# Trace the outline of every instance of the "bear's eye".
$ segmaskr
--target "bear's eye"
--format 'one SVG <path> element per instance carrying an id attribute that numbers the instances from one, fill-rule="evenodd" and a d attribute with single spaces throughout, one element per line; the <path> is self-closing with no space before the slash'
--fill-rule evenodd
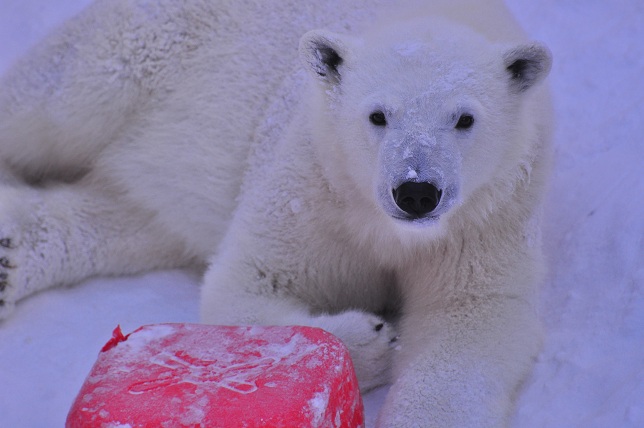
<path id="1" fill-rule="evenodd" d="M 474 120 L 473 116 L 470 114 L 462 114 L 459 119 L 455 127 L 456 129 L 461 130 L 466 130 L 472 127 Z"/>
<path id="2" fill-rule="evenodd" d="M 385 114 L 381 111 L 376 111 L 372 113 L 371 113 L 369 117 L 370 122 L 374 125 L 377 126 L 386 126 L 387 123 Z"/>

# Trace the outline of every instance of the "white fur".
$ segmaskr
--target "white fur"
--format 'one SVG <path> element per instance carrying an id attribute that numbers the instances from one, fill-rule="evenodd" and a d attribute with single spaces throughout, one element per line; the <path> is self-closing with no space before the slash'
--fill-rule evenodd
<path id="1" fill-rule="evenodd" d="M 507 423 L 514 396 L 539 349 L 540 333 L 532 299 L 541 268 L 534 221 L 543 192 L 550 135 L 547 93 L 539 84 L 550 68 L 550 55 L 544 47 L 528 42 L 501 2 L 447 1 L 387 10 L 387 1 L 205 1 L 99 0 L 48 38 L 4 77 L 0 92 L 0 263 L 0 313 L 6 316 L 17 300 L 41 289 L 76 282 L 93 275 L 122 274 L 170 266 L 209 265 L 203 286 L 202 319 L 209 323 L 303 324 L 323 327 L 343 339 L 352 354 L 362 389 L 394 382 L 378 422 L 381 427 L 450 426 L 498 426 Z M 390 192 L 406 180 L 431 182 L 443 190 L 439 205 L 427 218 L 405 221 Z M 373 111 L 385 112 L 388 126 L 374 126 L 368 119 Z M 475 118 L 471 130 L 454 129 L 462 113 Z M 524 59 L 531 67 L 514 75 L 505 67 Z M 333 54 L 343 61 L 332 66 Z"/>

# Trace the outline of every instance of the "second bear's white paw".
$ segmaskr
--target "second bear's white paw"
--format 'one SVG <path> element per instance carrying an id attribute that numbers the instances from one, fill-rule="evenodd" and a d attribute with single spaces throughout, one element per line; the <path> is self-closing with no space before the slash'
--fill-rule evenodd
<path id="1" fill-rule="evenodd" d="M 394 328 L 380 317 L 361 311 L 354 310 L 332 315 L 323 315 L 316 317 L 315 324 L 338 337 L 348 347 L 358 379 L 361 391 L 364 392 L 385 384 L 390 381 L 391 362 L 397 337 Z"/>

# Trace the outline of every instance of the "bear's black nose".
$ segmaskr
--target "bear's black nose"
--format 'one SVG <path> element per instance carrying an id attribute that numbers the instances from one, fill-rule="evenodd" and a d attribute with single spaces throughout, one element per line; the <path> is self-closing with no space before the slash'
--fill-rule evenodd
<path id="1" fill-rule="evenodd" d="M 408 214 L 413 218 L 417 219 L 423 217 L 434 210 L 438 205 L 440 201 L 442 193 L 435 185 L 425 182 L 405 182 L 397 188 L 392 191 L 395 202 L 399 208 Z"/>

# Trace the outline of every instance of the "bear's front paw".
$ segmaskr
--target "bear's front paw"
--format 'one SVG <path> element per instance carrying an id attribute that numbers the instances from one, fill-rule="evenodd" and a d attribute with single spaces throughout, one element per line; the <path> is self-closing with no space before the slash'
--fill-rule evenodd
<path id="1" fill-rule="evenodd" d="M 388 323 L 376 315 L 356 310 L 357 311 L 348 311 L 334 315 L 324 315 L 317 317 L 318 326 L 330 332 L 342 340 L 349 350 L 362 392 L 365 392 L 374 388 L 388 383 L 390 379 L 391 362 L 397 338 L 394 328 Z"/>
<path id="2" fill-rule="evenodd" d="M 4 187 L 0 186 L 0 320 L 5 319 L 13 312 L 16 302 L 43 287 L 37 287 L 43 277 L 50 274 L 51 270 L 47 264 L 49 240 L 48 232 L 52 230 L 51 225 L 44 222 L 43 217 L 39 215 L 41 200 L 35 197 L 36 193 L 30 189 L 22 188 Z M 65 244 L 57 244 L 63 248 Z"/>
<path id="3" fill-rule="evenodd" d="M 14 240 L 8 237 L 0 237 L 0 319 L 3 319 L 9 316 L 15 306 L 16 297 L 16 292 L 13 280 L 13 274 L 15 271 L 16 267 L 12 260 L 12 250 L 15 249 Z"/>

